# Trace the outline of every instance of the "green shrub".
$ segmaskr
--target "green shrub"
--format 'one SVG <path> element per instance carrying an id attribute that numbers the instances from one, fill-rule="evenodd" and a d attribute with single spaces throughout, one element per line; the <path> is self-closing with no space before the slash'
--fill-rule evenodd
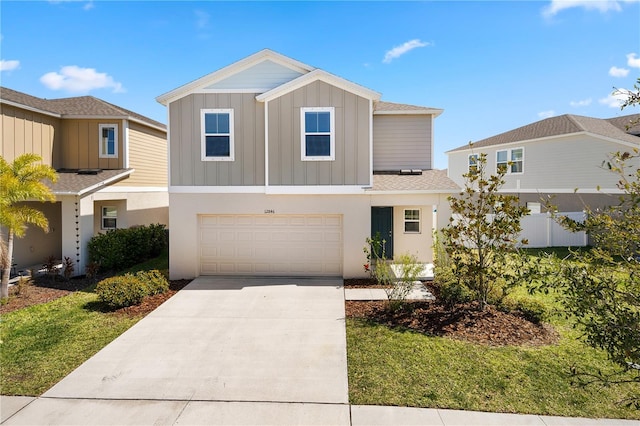
<path id="1" fill-rule="evenodd" d="M 149 271 L 141 271 L 135 274 L 136 278 L 137 278 L 145 285 L 146 289 L 146 295 L 153 295 L 160 294 L 164 293 L 169 290 L 169 283 L 166 277 L 158 270 L 151 270 Z"/>
<path id="2" fill-rule="evenodd" d="M 169 283 L 166 277 L 158 270 L 151 270 L 149 271 L 139 271 L 135 275 L 130 273 L 105 279 L 98 283 L 95 290 L 100 300 L 105 303 L 111 308 L 116 309 L 139 304 L 145 296 L 149 296 L 163 293 L 169 290 Z"/>
<path id="3" fill-rule="evenodd" d="M 441 274 L 441 276 L 435 279 L 439 290 L 439 297 L 441 302 L 446 305 L 451 306 L 461 303 L 466 303 L 472 301 L 474 298 L 473 293 L 462 283 L 456 279 L 443 279 Z"/>
<path id="4" fill-rule="evenodd" d="M 138 277 L 131 274 L 127 274 L 120 276 L 116 276 L 104 279 L 98 283 L 95 290 L 98 295 L 99 300 L 105 303 L 111 308 L 116 309 L 139 304 L 143 299 L 147 292 L 146 285 Z"/>
<path id="5" fill-rule="evenodd" d="M 538 300 L 530 297 L 520 296 L 522 297 L 507 296 L 501 302 L 500 307 L 503 311 L 518 313 L 524 318 L 531 322 L 538 324 L 548 317 L 548 312 L 546 306 Z"/>
<path id="6" fill-rule="evenodd" d="M 88 244 L 90 262 L 99 263 L 102 269 L 111 270 L 121 270 L 148 259 L 158 256 L 166 246 L 167 242 L 165 226 L 161 224 L 153 224 L 146 226 L 137 226 L 132 228 L 111 230 L 104 234 L 100 234 L 92 237 Z"/>

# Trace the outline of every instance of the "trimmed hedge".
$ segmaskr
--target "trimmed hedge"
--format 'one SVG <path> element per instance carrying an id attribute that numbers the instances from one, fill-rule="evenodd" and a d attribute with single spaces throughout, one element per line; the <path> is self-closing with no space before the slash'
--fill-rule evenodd
<path id="1" fill-rule="evenodd" d="M 163 274 L 159 270 L 141 271 L 135 274 L 128 273 L 124 275 L 107 278 L 98 283 L 95 290 L 98 295 L 99 300 L 107 304 L 110 308 L 115 309 L 140 304 L 146 295 L 147 296 L 164 293 L 169 289 L 169 283 Z"/>
<path id="2" fill-rule="evenodd" d="M 150 224 L 152 225 L 111 230 L 106 233 L 92 237 L 88 244 L 89 261 L 98 263 L 102 269 L 111 270 L 121 270 L 159 255 L 167 245 L 166 226 L 161 224 Z"/>

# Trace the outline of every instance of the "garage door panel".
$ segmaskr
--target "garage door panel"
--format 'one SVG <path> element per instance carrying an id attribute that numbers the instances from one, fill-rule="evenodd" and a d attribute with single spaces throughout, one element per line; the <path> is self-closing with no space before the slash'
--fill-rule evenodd
<path id="1" fill-rule="evenodd" d="M 216 274 L 309 275 L 342 275 L 342 217 L 338 215 L 202 215 L 200 219 L 200 264 L 201 274 Z"/>

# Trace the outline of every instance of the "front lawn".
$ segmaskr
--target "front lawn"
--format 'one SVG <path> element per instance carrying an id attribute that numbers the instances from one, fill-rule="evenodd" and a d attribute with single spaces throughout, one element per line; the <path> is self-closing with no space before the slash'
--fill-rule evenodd
<path id="1" fill-rule="evenodd" d="M 103 312 L 92 287 L 46 303 L 34 305 L 1 315 L 0 328 L 0 394 L 5 395 L 20 395 L 39 396 L 56 383 L 141 319 L 145 315 L 137 312 Z M 165 250 L 159 257 L 135 266 L 130 271 L 154 269 L 168 269 L 168 250 Z"/>
<path id="2" fill-rule="evenodd" d="M 350 404 L 389 405 L 549 415 L 640 419 L 640 411 L 625 407 L 617 402 L 638 393 L 638 383 L 610 387 L 592 386 L 585 388 L 572 386 L 570 373 L 572 366 L 591 371 L 613 372 L 616 366 L 606 359 L 605 352 L 592 349 L 579 340 L 580 334 L 558 310 L 560 306 L 551 295 L 542 294 L 535 297 L 545 303 L 555 315 L 551 315 L 550 321 L 561 337 L 557 344 L 544 346 L 492 346 L 427 335 L 404 328 L 394 328 L 365 319 L 347 318 L 347 343 Z M 526 289 L 516 289 L 519 293 L 526 294 Z"/>

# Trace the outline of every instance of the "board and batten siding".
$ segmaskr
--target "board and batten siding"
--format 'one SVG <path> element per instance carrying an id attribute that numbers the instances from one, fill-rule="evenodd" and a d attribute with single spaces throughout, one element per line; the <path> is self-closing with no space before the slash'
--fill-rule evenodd
<path id="1" fill-rule="evenodd" d="M 366 185 L 370 184 L 369 149 L 370 115 L 369 100 L 321 81 L 316 81 L 268 102 L 269 162 L 269 185 Z M 301 107 L 335 107 L 335 161 L 301 161 L 301 118 L 300 111 Z"/>
<path id="2" fill-rule="evenodd" d="M 246 93 L 208 93 L 206 94 L 192 94 L 169 104 L 170 136 L 170 186 L 264 186 L 264 104 L 255 100 L 256 94 Z M 234 161 L 201 161 L 201 109 L 232 108 L 234 112 Z"/>
<path id="3" fill-rule="evenodd" d="M 516 148 L 524 148 L 524 172 L 519 174 L 506 174 L 503 190 L 538 190 L 561 189 L 572 191 L 576 188 L 587 190 L 595 190 L 598 186 L 604 189 L 611 189 L 616 188 L 617 179 L 615 174 L 601 167 L 612 152 L 628 150 L 625 146 L 586 135 L 572 135 L 543 141 L 478 148 L 473 151 L 478 154 L 482 152 L 487 154 L 487 170 L 489 174 L 496 174 L 496 151 Z M 449 153 L 449 177 L 461 186 L 465 183 L 462 174 L 467 172 L 467 168 L 469 151 Z"/>
<path id="4" fill-rule="evenodd" d="M 395 171 L 405 169 L 413 169 L 428 170 L 432 168 L 432 115 L 374 115 L 373 120 L 373 169 L 379 171 Z"/>
<path id="5" fill-rule="evenodd" d="M 33 153 L 42 157 L 42 163 L 56 168 L 60 168 L 61 122 L 58 118 L 30 111 L 4 104 L 0 104 L 1 125 L 0 134 L 2 140 L 0 147 L 0 154 L 6 161 L 11 162 L 17 157 L 26 153 Z"/>
<path id="6" fill-rule="evenodd" d="M 266 60 L 260 63 L 220 81 L 206 87 L 206 89 L 222 89 L 226 90 L 241 89 L 257 89 L 268 90 L 277 87 L 302 75 L 303 74 L 269 60 Z"/>
<path id="7" fill-rule="evenodd" d="M 168 182 L 167 175 L 167 142 L 165 133 L 133 122 L 129 122 L 129 167 L 135 169 L 134 173 L 126 180 L 117 183 L 113 186 L 133 186 L 156 187 L 166 187 Z"/>
<path id="8" fill-rule="evenodd" d="M 108 169 L 119 169 L 123 168 L 123 152 L 124 128 L 122 120 L 112 119 L 64 119 L 62 125 L 62 129 L 64 137 L 64 143 L 62 147 L 62 168 L 71 169 L 91 168 Z M 113 124 L 117 125 L 118 131 L 118 145 L 117 150 L 118 156 L 115 158 L 100 158 L 99 153 L 99 126 L 102 124 Z"/>

